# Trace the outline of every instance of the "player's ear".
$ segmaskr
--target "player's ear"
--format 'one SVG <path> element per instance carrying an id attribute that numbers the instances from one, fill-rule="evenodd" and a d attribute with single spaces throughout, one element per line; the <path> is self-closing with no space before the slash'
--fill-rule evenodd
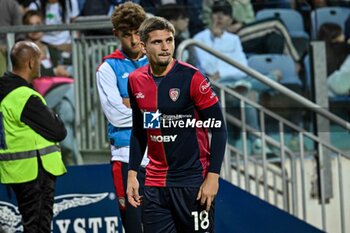
<path id="1" fill-rule="evenodd" d="M 141 50 L 143 54 L 146 54 L 146 47 L 144 42 L 140 41 Z"/>

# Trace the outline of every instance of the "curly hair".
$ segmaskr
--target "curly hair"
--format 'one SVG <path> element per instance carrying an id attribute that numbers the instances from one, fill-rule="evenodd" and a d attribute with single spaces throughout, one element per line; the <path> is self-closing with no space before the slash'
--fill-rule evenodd
<path id="1" fill-rule="evenodd" d="M 135 3 L 131 2 L 127 2 L 125 3 L 117 6 L 112 14 L 111 19 L 114 29 L 120 31 L 137 30 L 141 24 L 146 18 L 146 13 L 143 8 L 139 5 Z"/>

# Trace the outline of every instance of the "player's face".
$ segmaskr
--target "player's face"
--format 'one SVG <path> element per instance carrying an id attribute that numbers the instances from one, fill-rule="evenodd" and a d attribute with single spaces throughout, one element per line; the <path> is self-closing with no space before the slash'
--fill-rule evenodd
<path id="1" fill-rule="evenodd" d="M 136 59 L 140 57 L 142 54 L 140 44 L 140 37 L 138 33 L 138 30 L 131 30 L 129 31 L 115 31 L 115 33 L 116 37 L 120 40 L 121 44 L 121 47 L 123 51 L 128 57 L 132 59 Z"/>
<path id="2" fill-rule="evenodd" d="M 172 32 L 165 30 L 156 30 L 149 33 L 149 37 L 146 43 L 142 43 L 143 49 L 145 53 L 146 53 L 150 63 L 157 66 L 168 66 L 172 60 L 173 55 L 175 46 L 174 43 L 174 36 Z"/>

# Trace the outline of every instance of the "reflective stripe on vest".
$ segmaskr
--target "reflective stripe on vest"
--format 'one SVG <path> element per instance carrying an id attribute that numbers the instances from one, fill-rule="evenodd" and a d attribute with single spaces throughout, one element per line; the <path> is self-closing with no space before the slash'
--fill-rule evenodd
<path id="1" fill-rule="evenodd" d="M 0 154 L 0 161 L 7 161 L 14 160 L 25 159 L 29 158 L 36 157 L 39 152 L 39 155 L 46 155 L 55 152 L 60 152 L 60 147 L 56 145 L 52 145 L 42 149 L 29 151 L 22 152 L 8 153 L 4 154 Z"/>

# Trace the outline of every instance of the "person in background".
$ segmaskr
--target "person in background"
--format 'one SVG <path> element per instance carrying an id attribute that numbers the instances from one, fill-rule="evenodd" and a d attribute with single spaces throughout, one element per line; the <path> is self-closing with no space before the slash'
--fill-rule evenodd
<path id="1" fill-rule="evenodd" d="M 244 66 L 248 66 L 248 62 L 239 38 L 237 35 L 227 32 L 226 28 L 232 23 L 232 12 L 231 5 L 226 1 L 215 1 L 212 6 L 212 26 L 195 35 L 193 39 L 205 44 L 210 47 L 227 56 Z M 258 93 L 268 90 L 270 88 L 259 81 L 248 76 L 240 70 L 201 49 L 196 47 L 195 50 L 195 57 L 197 66 L 212 80 L 216 81 L 257 102 Z M 248 105 L 245 109 L 246 121 L 248 125 L 256 130 L 260 129 L 257 112 L 256 109 Z M 262 154 L 262 143 L 261 139 L 249 134 L 249 138 L 252 145 L 252 154 Z M 239 102 L 235 99 L 228 98 L 227 105 L 232 112 L 235 115 L 239 111 L 232 111 L 239 107 Z M 280 72 L 276 71 L 268 75 L 273 80 L 278 81 L 281 79 Z M 229 141 L 235 144 L 233 134 L 230 134 Z M 238 130 L 233 126 L 232 132 L 236 132 Z M 268 153 L 270 153 L 270 149 L 268 149 Z"/>
<path id="2" fill-rule="evenodd" d="M 129 77 L 129 91 L 130 103 L 133 113 L 133 124 L 130 147 L 130 156 L 128 177 L 127 194 L 130 204 L 136 207 L 143 206 L 143 224 L 145 233 L 196 232 L 214 232 L 214 200 L 218 190 L 218 181 L 225 150 L 227 135 L 225 124 L 218 98 L 212 90 L 209 83 L 199 70 L 186 63 L 178 61 L 173 58 L 175 29 L 171 23 L 162 17 L 152 17 L 145 20 L 140 27 L 139 32 L 141 40 L 142 52 L 147 54 L 150 64 L 134 71 Z M 144 195 L 140 196 L 137 177 L 142 159 L 147 146 L 148 150 L 147 154 L 150 161 L 146 168 L 146 175 Z M 212 121 L 211 125 L 202 127 L 201 122 Z M 191 126 L 184 126 L 189 122 L 196 122 Z M 208 136 L 209 131 L 211 132 L 211 140 Z"/>
<path id="3" fill-rule="evenodd" d="M 23 16 L 28 10 L 36 9 L 40 9 L 39 2 L 38 0 L 18 0 L 17 1 L 20 5 Z"/>
<path id="4" fill-rule="evenodd" d="M 64 125 L 60 118 L 46 106 L 45 101 L 41 95 L 32 89 L 31 84 L 33 80 L 40 76 L 40 50 L 35 43 L 26 41 L 21 41 L 16 43 L 11 50 L 10 57 L 13 68 L 12 72 L 6 73 L 0 80 L 0 183 L 9 185 L 15 193 L 18 205 L 19 211 L 21 213 L 23 226 L 26 233 L 51 232 L 51 222 L 53 214 L 54 193 L 55 187 L 56 177 L 66 173 L 66 169 L 63 163 L 58 142 L 63 140 L 66 135 L 66 130 Z"/>
<path id="5" fill-rule="evenodd" d="M 68 77 L 73 75 L 70 68 L 67 65 L 61 64 L 63 59 L 61 55 L 60 51 L 58 51 L 56 47 L 50 45 L 42 41 L 43 32 L 31 32 L 26 34 L 26 40 L 34 42 L 40 49 L 41 53 L 41 72 L 42 76 L 61 76 Z M 29 10 L 24 14 L 23 19 L 23 25 L 43 25 L 43 20 L 42 15 L 40 11 L 33 10 Z"/>
<path id="6" fill-rule="evenodd" d="M 148 63 L 147 57 L 142 52 L 140 46 L 139 27 L 146 18 L 146 13 L 140 5 L 131 2 L 127 2 L 116 7 L 111 17 L 113 28 L 113 34 L 119 41 L 122 48 L 103 58 L 103 62 L 99 67 L 96 73 L 96 78 L 98 91 L 103 111 L 108 121 L 108 135 L 111 145 L 111 159 L 113 180 L 123 224 L 126 233 L 133 232 L 142 232 L 141 215 L 141 209 L 135 208 L 129 204 L 126 198 L 126 190 L 127 174 L 129 159 L 134 155 L 129 153 L 129 149 L 132 121 L 132 111 L 130 107 L 129 97 L 127 89 L 128 77 L 131 72 L 140 67 Z M 144 158 L 139 174 L 139 183 L 143 186 L 145 173 L 144 166 L 148 163 L 147 158 Z"/>
<path id="7" fill-rule="evenodd" d="M 329 89 L 329 96 L 348 96 L 350 93 L 350 45 L 345 42 L 345 36 L 339 24 L 331 23 L 325 23 L 320 26 L 318 33 L 318 39 L 325 41 L 326 45 L 327 72 L 328 78 L 327 82 Z"/>
<path id="8" fill-rule="evenodd" d="M 252 23 L 255 19 L 254 9 L 250 0 L 236 1 L 238 0 L 227 0 L 227 2 L 230 6 L 230 11 L 231 9 L 230 15 L 234 16 L 234 21 L 239 23 L 242 24 Z M 216 0 L 203 0 L 202 5 L 203 9 L 202 20 L 204 24 L 208 27 L 210 27 L 212 23 L 212 7 L 215 1 L 218 1 Z"/>
<path id="9" fill-rule="evenodd" d="M 44 25 L 51 25 L 68 24 L 73 21 L 79 16 L 80 12 L 79 7 L 78 0 L 37 0 L 36 2 L 29 5 L 27 9 L 30 10 L 40 10 L 42 14 L 44 21 Z M 69 31 L 51 31 L 44 33 L 42 41 L 46 43 L 56 47 L 61 52 L 66 64 L 71 64 L 71 52 L 72 48 L 71 41 L 71 36 Z"/>
<path id="10" fill-rule="evenodd" d="M 21 25 L 22 19 L 22 14 L 20 6 L 17 1 L 13 0 L 1 0 L 0 3 L 0 25 L 3 26 L 10 26 Z M 0 34 L 0 75 L 3 75 L 7 68 L 7 51 L 6 34 Z"/>
<path id="11" fill-rule="evenodd" d="M 139 0 L 140 4 L 144 8 L 146 12 L 152 14 L 152 15 L 156 15 L 158 10 L 157 9 L 163 5 L 174 4 L 178 5 L 187 6 L 186 7 L 190 13 L 188 16 L 189 18 L 189 31 L 190 37 L 191 37 L 203 29 L 204 26 L 200 18 L 202 14 L 202 0 Z"/>
<path id="12" fill-rule="evenodd" d="M 80 13 L 78 4 L 77 0 L 40 0 L 40 8 L 44 17 L 45 25 L 56 25 L 60 24 L 69 23 L 73 21 Z M 58 50 L 69 52 L 71 51 L 71 37 L 68 31 L 56 31 L 50 32 L 45 33 L 43 37 L 43 41 L 49 44 L 57 46 Z"/>
<path id="13" fill-rule="evenodd" d="M 176 4 L 166 4 L 157 8 L 155 15 L 158 16 L 162 17 L 168 20 L 174 25 L 175 31 L 175 48 L 177 48 L 180 43 L 184 40 L 189 38 L 189 33 L 188 29 L 189 23 L 189 19 L 187 10 L 185 6 Z"/>

